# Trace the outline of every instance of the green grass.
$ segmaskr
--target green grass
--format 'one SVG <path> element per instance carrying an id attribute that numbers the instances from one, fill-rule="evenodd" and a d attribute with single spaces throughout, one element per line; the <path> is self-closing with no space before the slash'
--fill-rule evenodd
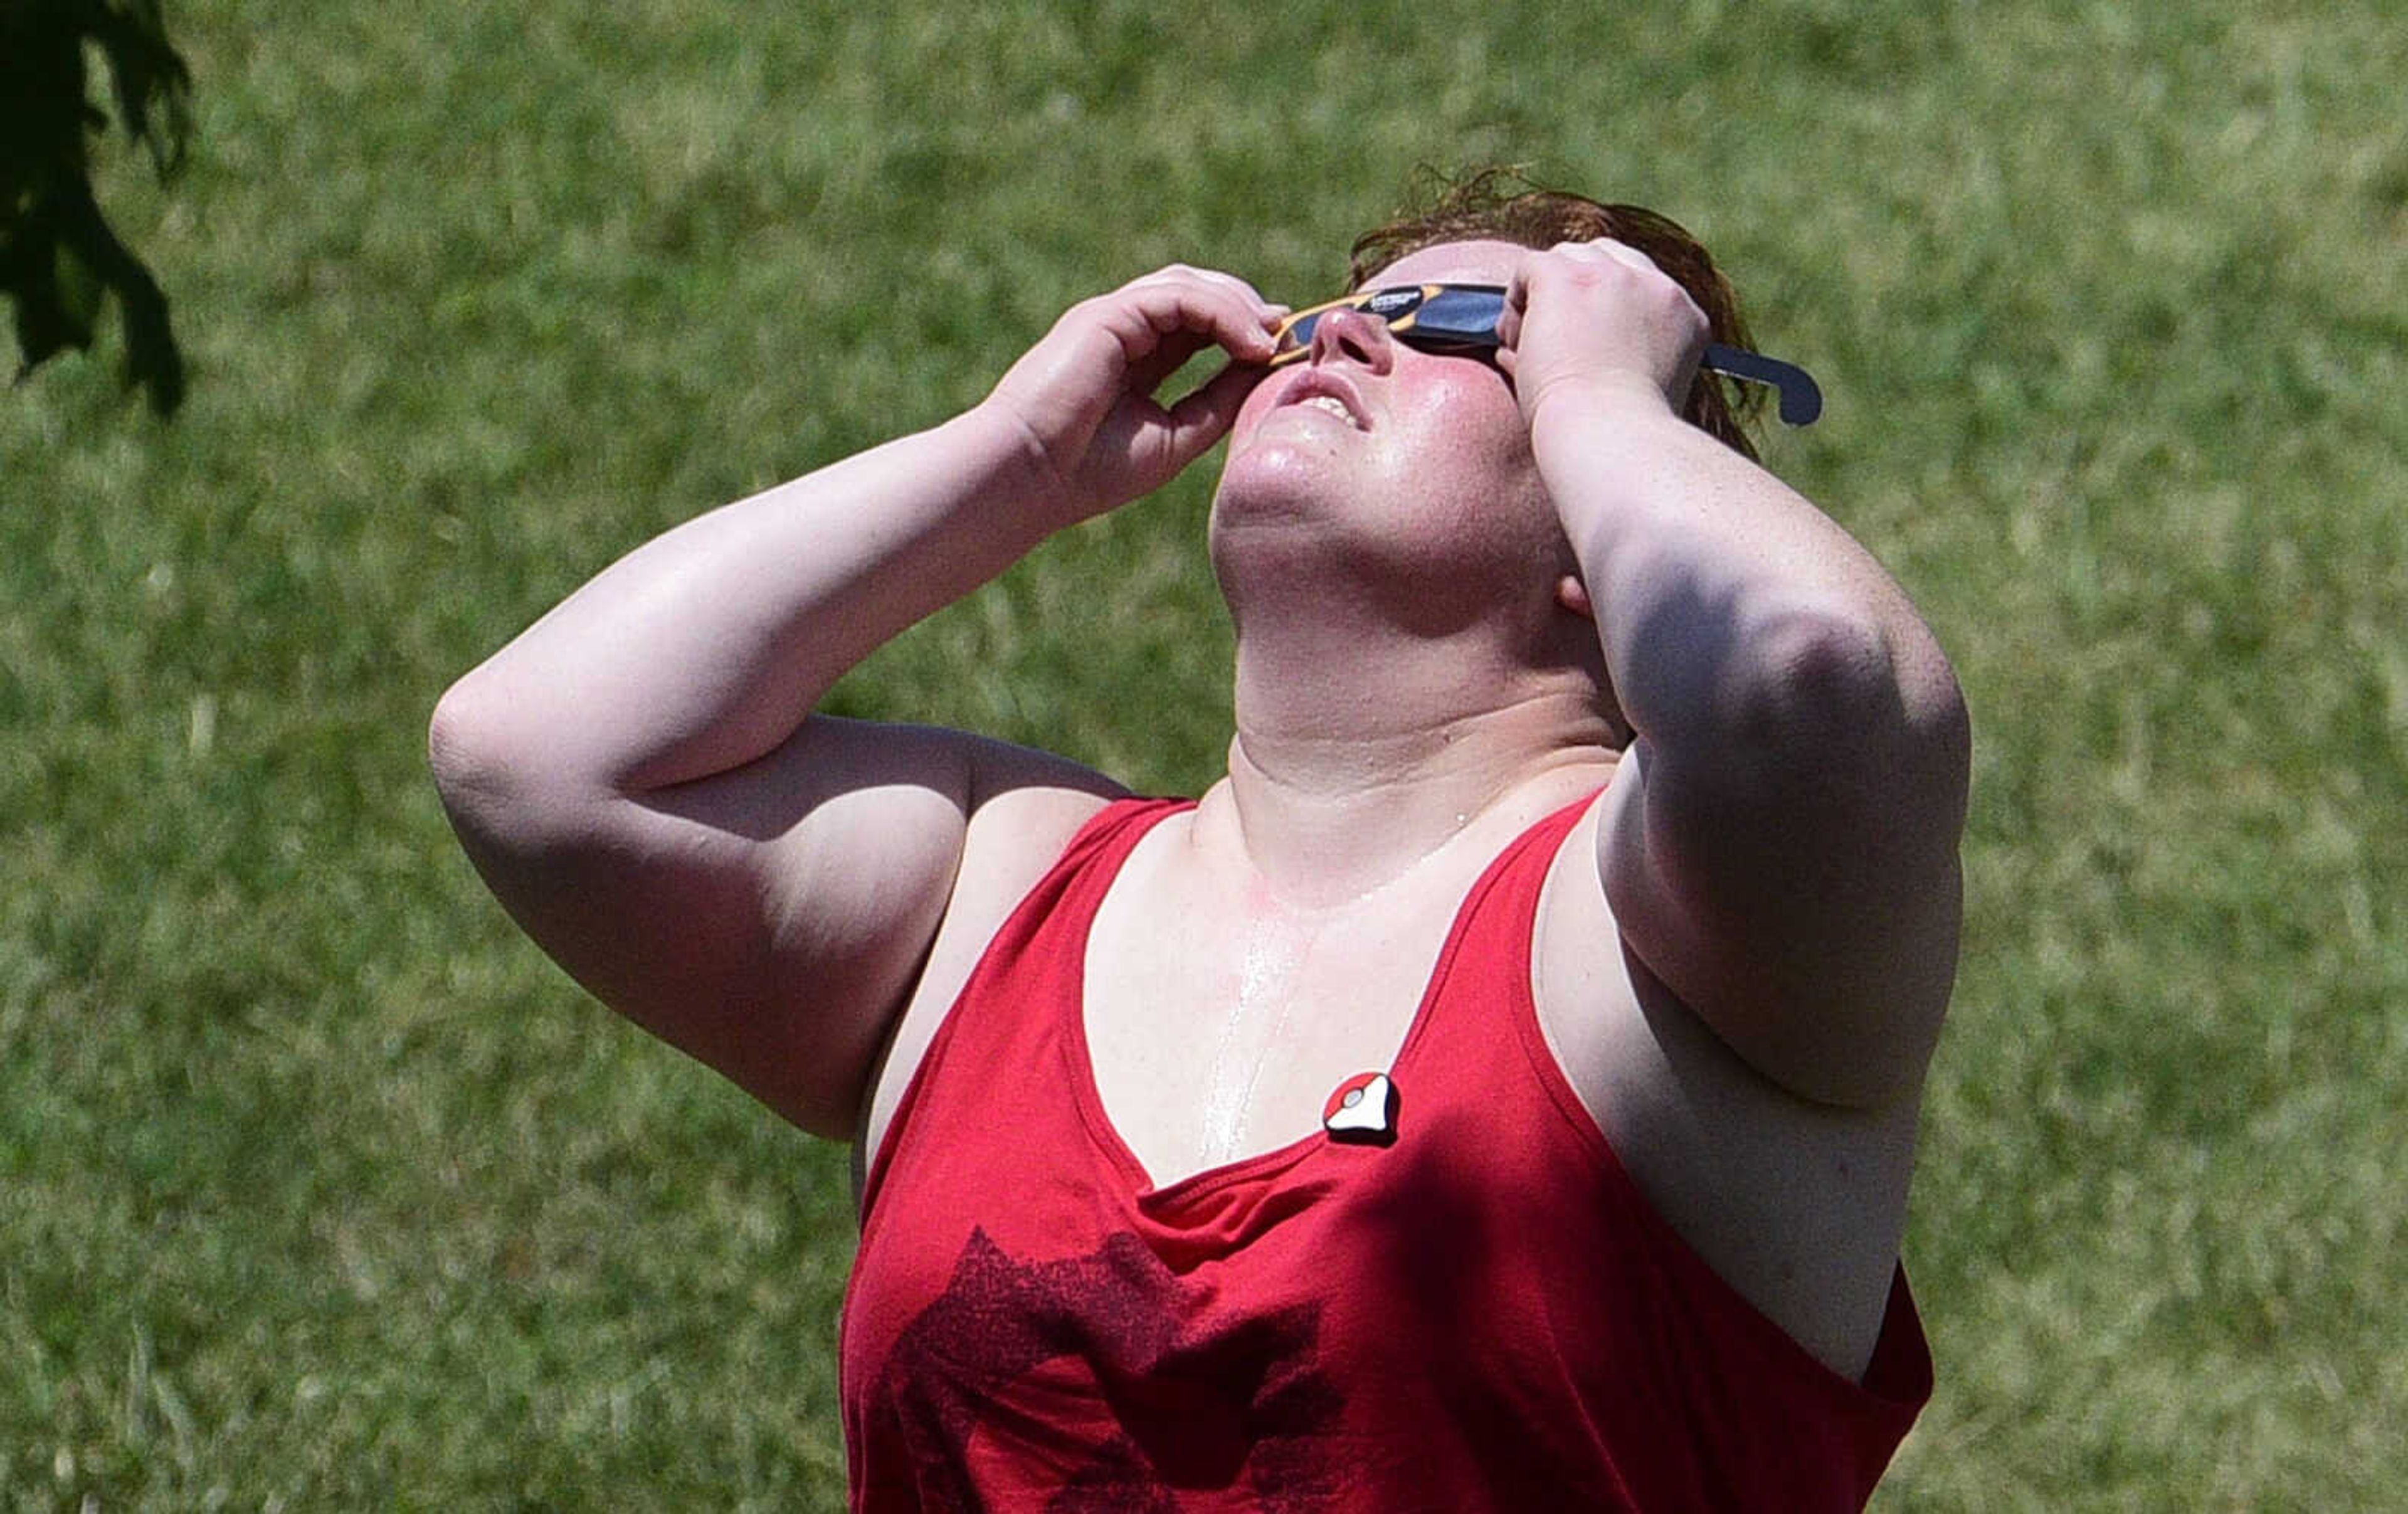
<path id="1" fill-rule="evenodd" d="M 513 933 L 455 852 L 423 772 L 423 717 L 447 682 L 616 555 L 682 516 L 964 406 L 1068 302 L 1172 258 L 1228 267 L 1298 303 L 1333 289 L 1352 233 L 1393 209 L 1414 165 L 1503 159 L 1687 221 L 1731 266 L 1767 347 L 1816 371 L 1830 411 L 1768 455 L 1893 565 L 1956 655 L 1978 723 L 1966 969 L 1933 1085 L 1909 1254 L 1941 1363 L 1940 1390 L 1879 1499 L 1885 1508 L 2384 1507 L 2408 1480 L 2408 1291 L 2401 1275 L 2408 1051 L 2408 143 L 2397 123 L 2408 35 L 2382 6 L 1759 4 L 1199 7 L 1102 4 L 918 7 L 251 6 L 171 10 L 197 79 L 192 171 L 165 194 L 115 163 L 107 203 L 173 296 L 194 386 L 173 426 L 119 397 L 106 362 L 61 359 L 0 400 L 0 1498 L 10 1508 L 826 1507 L 841 1499 L 831 1344 L 852 1236 L 841 1161 L 592 1005 Z M 1152 788 L 1208 782 L 1226 729 L 1226 630 L 1198 552 L 1206 472 L 1069 537 L 872 660 L 837 696 L 851 712 L 954 722 L 1068 751 Z"/>

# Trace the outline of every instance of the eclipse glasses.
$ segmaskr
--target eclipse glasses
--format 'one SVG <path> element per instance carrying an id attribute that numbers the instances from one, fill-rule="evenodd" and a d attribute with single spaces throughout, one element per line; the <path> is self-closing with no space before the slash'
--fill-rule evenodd
<path id="1" fill-rule="evenodd" d="M 1307 356 L 1320 318 L 1335 310 L 1356 310 L 1383 322 L 1394 338 L 1418 350 L 1438 354 L 1474 355 L 1494 352 L 1500 344 L 1496 326 L 1506 307 L 1506 286 L 1465 283 L 1426 283 L 1364 291 L 1293 313 L 1275 330 L 1272 368 Z M 1822 394 L 1813 378 L 1799 367 L 1742 349 L 1710 341 L 1703 350 L 1701 367 L 1733 378 L 1771 386 L 1778 391 L 1778 415 L 1784 424 L 1799 427 L 1813 423 L 1822 411 Z"/>

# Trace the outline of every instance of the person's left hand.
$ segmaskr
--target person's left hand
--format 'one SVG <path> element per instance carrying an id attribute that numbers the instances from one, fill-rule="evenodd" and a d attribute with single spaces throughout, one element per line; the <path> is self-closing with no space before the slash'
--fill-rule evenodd
<path id="1" fill-rule="evenodd" d="M 1708 320 L 1686 292 L 1641 252 L 1610 238 L 1584 243 L 1565 243 L 1526 255 L 1515 268 L 1499 324 L 1498 365 L 1511 379 L 1526 422 L 1535 425 L 1541 409 L 1574 393 L 1681 410 L 1692 383 L 1708 333 Z"/>

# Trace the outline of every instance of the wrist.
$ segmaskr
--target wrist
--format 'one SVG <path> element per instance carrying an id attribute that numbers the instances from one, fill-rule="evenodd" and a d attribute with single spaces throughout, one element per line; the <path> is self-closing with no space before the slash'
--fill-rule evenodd
<path id="1" fill-rule="evenodd" d="M 1661 388 L 1642 373 L 1612 371 L 1555 382 L 1530 399 L 1525 410 L 1534 450 L 1542 452 L 1570 439 L 1592 447 L 1599 437 L 1623 437 L 1653 431 L 1665 425 L 1686 425 Z"/>
<path id="2" fill-rule="evenodd" d="M 1081 519 L 1069 490 L 1034 430 L 1014 410 L 988 398 L 937 428 L 979 484 L 974 493 L 976 506 L 982 514 L 1025 523 L 1043 535 Z"/>

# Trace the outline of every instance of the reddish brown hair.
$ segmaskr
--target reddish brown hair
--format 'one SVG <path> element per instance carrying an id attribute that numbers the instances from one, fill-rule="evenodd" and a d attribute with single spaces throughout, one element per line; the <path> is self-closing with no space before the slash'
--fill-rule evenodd
<path id="1" fill-rule="evenodd" d="M 1515 169 L 1488 168 L 1452 184 L 1441 180 L 1415 209 L 1358 238 L 1351 250 L 1348 290 L 1357 289 L 1380 269 L 1417 251 L 1450 242 L 1475 239 L 1503 240 L 1542 250 L 1562 243 L 1612 238 L 1645 253 L 1687 292 L 1708 319 L 1711 340 L 1743 348 L 1752 345 L 1731 285 L 1701 244 L 1671 219 L 1637 206 L 1601 203 L 1582 195 L 1533 185 Z M 1684 418 L 1753 460 L 1757 454 L 1742 425 L 1761 407 L 1762 396 L 1701 368 L 1682 409 Z"/>

